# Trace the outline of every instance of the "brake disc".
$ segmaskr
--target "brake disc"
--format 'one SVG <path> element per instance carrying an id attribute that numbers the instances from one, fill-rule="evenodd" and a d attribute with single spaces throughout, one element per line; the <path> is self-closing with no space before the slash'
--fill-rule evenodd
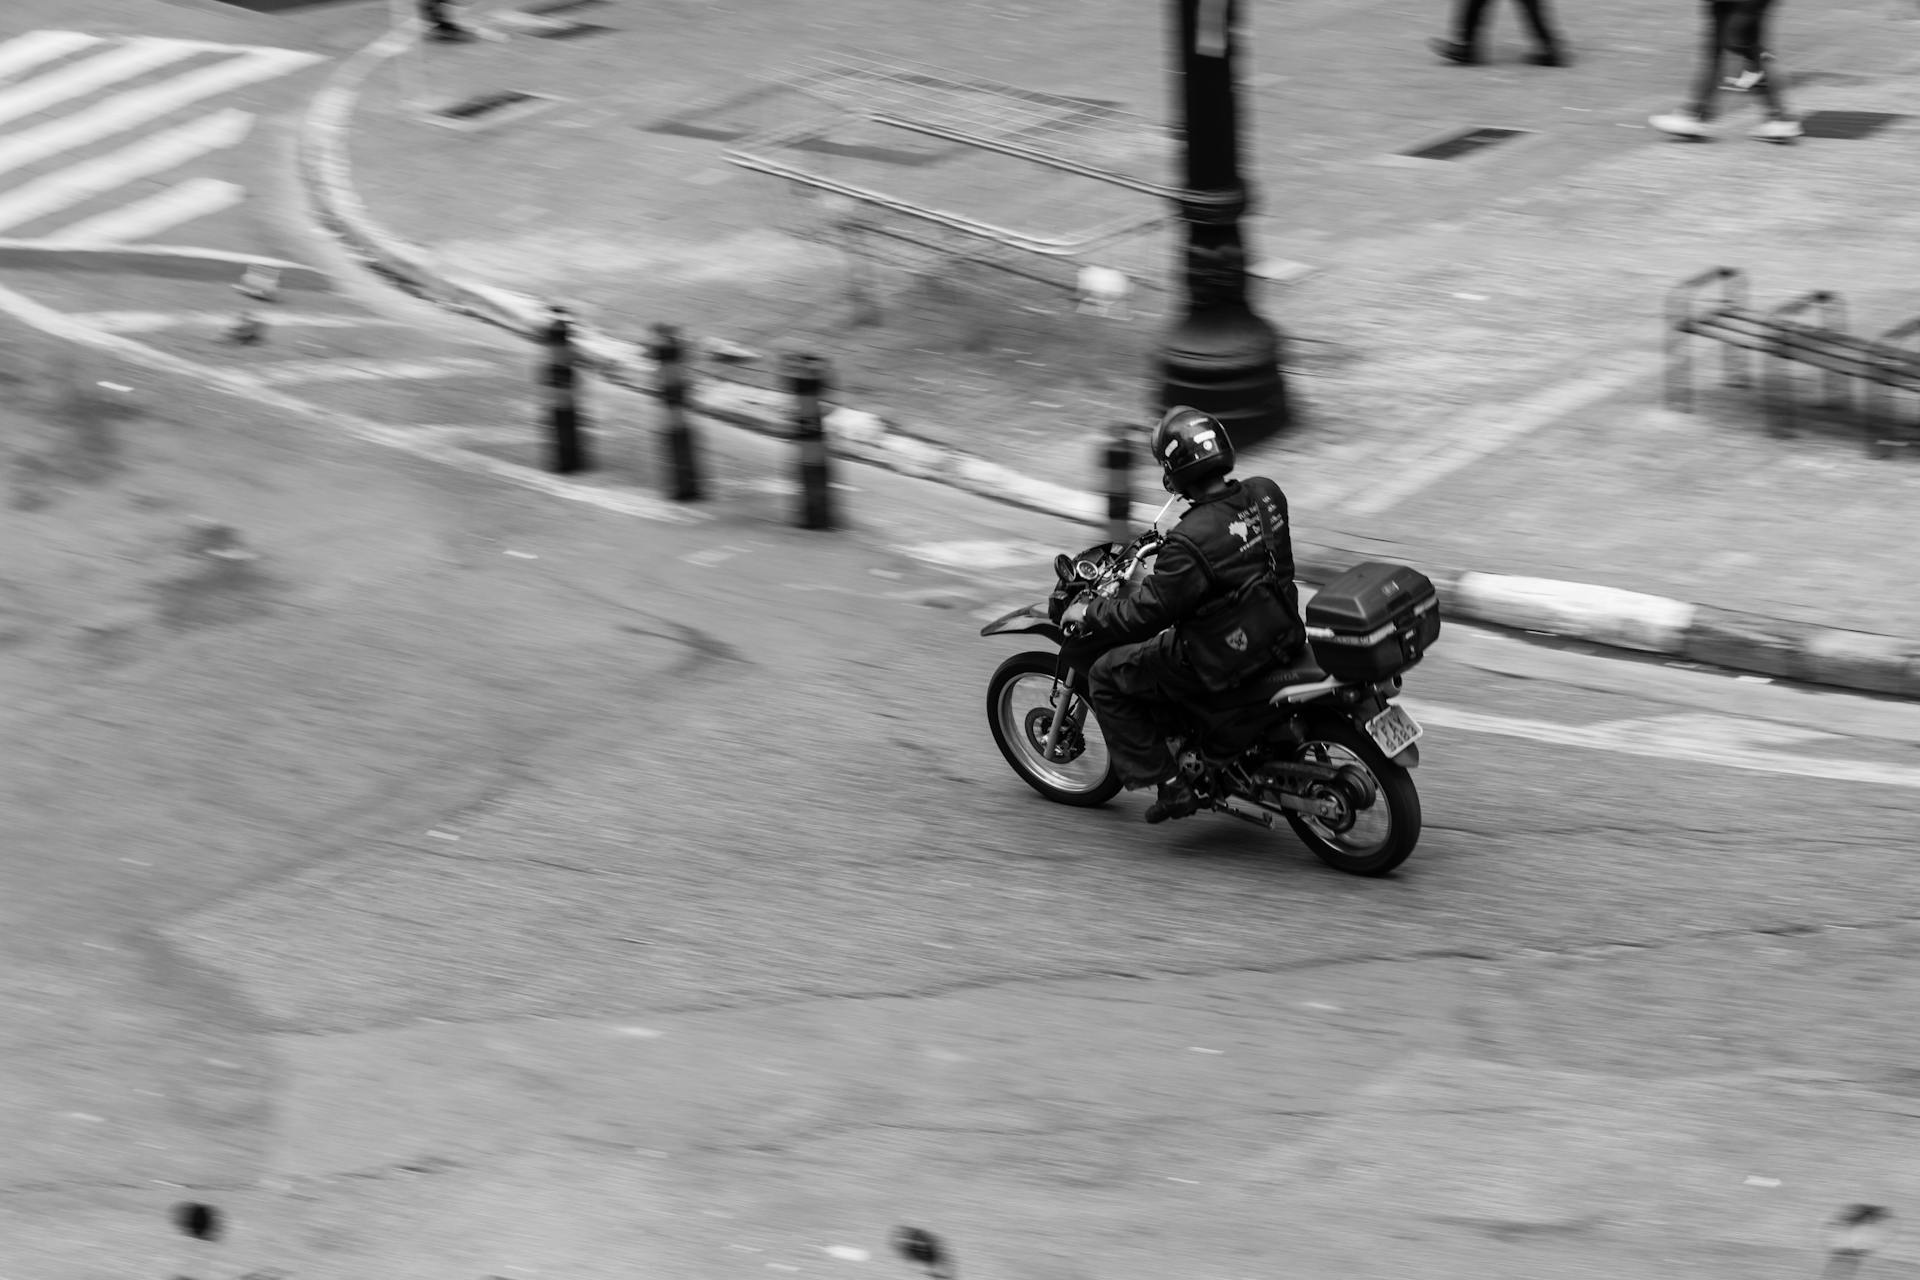
<path id="1" fill-rule="evenodd" d="M 1050 754 L 1047 749 L 1047 738 L 1052 726 L 1054 712 L 1051 708 L 1034 707 L 1025 716 L 1025 731 L 1036 752 L 1053 763 L 1066 763 L 1078 758 L 1085 750 L 1084 736 L 1076 729 L 1069 727 L 1062 734 Z"/>

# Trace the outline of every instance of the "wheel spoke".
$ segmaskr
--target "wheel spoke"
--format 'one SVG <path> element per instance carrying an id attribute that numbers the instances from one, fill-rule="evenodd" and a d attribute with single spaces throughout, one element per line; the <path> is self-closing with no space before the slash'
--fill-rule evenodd
<path id="1" fill-rule="evenodd" d="M 1108 775 L 1109 755 L 1095 719 L 1087 714 L 1086 701 L 1064 688 L 1057 688 L 1053 680 L 1029 674 L 1009 681 L 1001 689 L 998 711 L 1004 736 L 1021 755 L 1020 767 L 1048 785 L 1063 791 L 1088 792 L 1100 786 Z M 1048 729 L 1054 717 L 1065 711 L 1067 718 L 1057 745 L 1077 748 L 1068 759 L 1049 759 L 1044 752 Z"/>

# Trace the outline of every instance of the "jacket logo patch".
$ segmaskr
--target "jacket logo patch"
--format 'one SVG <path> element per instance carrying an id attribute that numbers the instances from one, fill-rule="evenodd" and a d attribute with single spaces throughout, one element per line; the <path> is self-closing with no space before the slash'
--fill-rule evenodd
<path id="1" fill-rule="evenodd" d="M 1229 532 L 1241 539 L 1243 546 L 1251 544 L 1255 536 L 1255 531 L 1250 523 L 1246 519 L 1242 518 L 1230 522 L 1227 527 Z"/>
<path id="2" fill-rule="evenodd" d="M 1225 640 L 1229 647 L 1236 652 L 1245 652 L 1248 646 L 1249 641 L 1246 631 L 1242 628 L 1237 627 L 1226 635 Z"/>

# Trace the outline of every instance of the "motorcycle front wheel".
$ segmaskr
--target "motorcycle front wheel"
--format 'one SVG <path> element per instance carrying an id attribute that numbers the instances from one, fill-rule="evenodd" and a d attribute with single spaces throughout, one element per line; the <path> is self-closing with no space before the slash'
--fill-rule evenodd
<path id="1" fill-rule="evenodd" d="M 1386 757 L 1368 734 L 1350 721 L 1334 715 L 1319 715 L 1309 720 L 1299 758 L 1351 772 L 1323 789 L 1344 807 L 1335 820 L 1289 811 L 1285 815 L 1296 834 L 1324 864 L 1352 875 L 1382 877 L 1400 866 L 1412 852 L 1420 835 L 1422 816 L 1418 792 L 1407 770 Z M 1371 803 L 1359 804 L 1371 790 Z"/>
<path id="2" fill-rule="evenodd" d="M 988 717 L 994 740 L 1011 767 L 1027 784 L 1051 802 L 1078 807 L 1098 807 L 1112 798 L 1122 787 L 1084 691 L 1055 686 L 1060 657 L 1053 653 L 1034 651 L 1016 655 L 1001 663 L 990 679 L 987 694 Z M 1064 713 L 1068 718 L 1051 757 L 1045 749 L 1055 716 Z"/>

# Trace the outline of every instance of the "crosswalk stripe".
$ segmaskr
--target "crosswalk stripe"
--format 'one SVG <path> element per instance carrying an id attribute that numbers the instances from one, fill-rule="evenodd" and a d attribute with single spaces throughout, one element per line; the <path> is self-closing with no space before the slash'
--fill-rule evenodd
<path id="1" fill-rule="evenodd" d="M 231 107 L 148 138 L 136 144 L 59 171 L 0 196 L 0 232 L 52 214 L 131 181 L 167 171 L 201 155 L 238 144 L 253 123 L 251 114 Z"/>
<path id="2" fill-rule="evenodd" d="M 92 328 L 116 334 L 154 333 L 170 329 L 232 323 L 233 312 L 107 311 L 103 312 L 71 313 L 71 318 Z M 263 312 L 263 318 L 273 326 L 324 328 L 397 327 L 406 322 L 374 316 L 269 311 Z"/>
<path id="3" fill-rule="evenodd" d="M 321 360 L 277 363 L 252 370 L 251 375 L 263 383 L 273 386 L 322 381 L 362 381 L 416 379 L 459 376 L 474 373 L 492 372 L 496 368 L 494 361 L 475 358 L 450 357 L 436 360 L 408 361 L 404 360 L 370 361 Z"/>
<path id="4" fill-rule="evenodd" d="M 0 124 L 27 116 L 104 87 L 204 51 L 189 42 L 149 38 L 141 38 L 74 65 L 33 78 L 0 92 Z"/>
<path id="5" fill-rule="evenodd" d="M 47 239 L 92 243 L 124 243 L 144 239 L 172 227 L 218 212 L 244 201 L 245 189 L 236 183 L 203 177 L 170 187 L 154 195 L 59 230 Z"/>
<path id="6" fill-rule="evenodd" d="M 0 139 L 0 174 L 22 167 L 133 128 L 151 124 L 163 116 L 197 100 L 281 75 L 318 60 L 318 55 L 292 50 L 260 49 L 209 67 L 201 68 L 148 88 L 121 93 L 76 114 Z"/>
<path id="7" fill-rule="evenodd" d="M 0 79 L 100 42 L 100 38 L 80 32 L 43 30 L 25 34 L 0 45 Z"/>

